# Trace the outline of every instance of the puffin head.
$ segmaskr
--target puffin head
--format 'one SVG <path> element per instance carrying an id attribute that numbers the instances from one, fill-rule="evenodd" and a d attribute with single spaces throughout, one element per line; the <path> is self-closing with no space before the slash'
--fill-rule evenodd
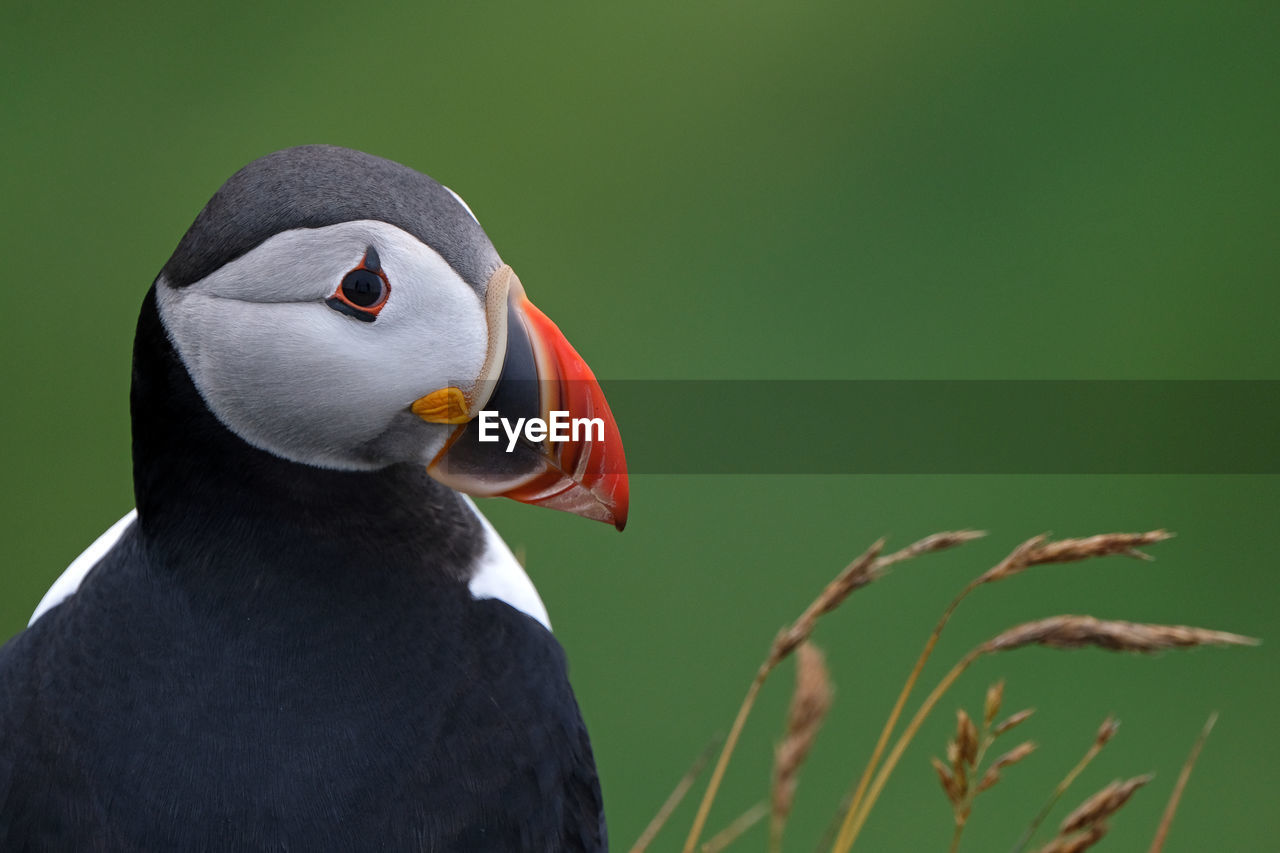
<path id="1" fill-rule="evenodd" d="M 156 281 L 156 306 L 166 333 L 208 408 L 227 429 L 249 444 L 288 461 L 320 468 L 366 472 L 405 462 L 425 465 L 432 477 L 459 491 L 482 496 L 500 495 L 625 526 L 629 486 L 618 429 L 594 374 L 552 322 L 530 302 L 518 277 L 500 258 L 468 206 L 451 190 L 406 166 L 349 149 L 314 145 L 282 150 L 249 164 L 223 184 L 192 225 Z M 557 430 L 522 430 L 513 441 L 507 429 L 535 418 L 565 425 Z"/>

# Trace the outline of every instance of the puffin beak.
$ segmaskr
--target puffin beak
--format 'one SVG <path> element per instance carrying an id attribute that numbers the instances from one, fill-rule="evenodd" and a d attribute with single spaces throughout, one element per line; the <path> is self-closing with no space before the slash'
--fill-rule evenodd
<path id="1" fill-rule="evenodd" d="M 439 389 L 412 403 L 411 410 L 425 421 L 458 425 L 427 470 L 439 482 L 466 493 L 481 496 L 502 496 L 607 522 L 622 530 L 627 520 L 629 489 L 625 458 L 618 428 L 594 374 L 552 321 L 531 303 L 510 266 L 503 266 L 491 277 L 485 293 L 489 340 L 487 356 L 479 377 L 471 383 Z"/>

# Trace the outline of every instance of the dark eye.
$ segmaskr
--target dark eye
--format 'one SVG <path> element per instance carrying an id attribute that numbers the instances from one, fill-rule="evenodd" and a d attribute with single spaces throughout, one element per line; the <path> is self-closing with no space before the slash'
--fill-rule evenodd
<path id="1" fill-rule="evenodd" d="M 390 286 L 385 273 L 381 267 L 379 256 L 373 247 L 369 247 L 361 264 L 347 273 L 342 279 L 336 291 L 325 301 L 328 306 L 344 314 L 366 322 L 372 322 L 384 306 L 390 293 Z"/>
<path id="2" fill-rule="evenodd" d="M 384 282 L 379 275 L 363 268 L 350 271 L 341 282 L 341 292 L 347 301 L 360 308 L 370 308 L 382 301 L 385 288 Z"/>

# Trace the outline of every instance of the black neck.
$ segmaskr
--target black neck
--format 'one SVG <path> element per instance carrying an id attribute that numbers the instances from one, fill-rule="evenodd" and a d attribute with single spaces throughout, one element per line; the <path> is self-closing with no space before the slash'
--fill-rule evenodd
<path id="1" fill-rule="evenodd" d="M 341 571 L 350 566 L 376 566 L 436 574 L 438 580 L 457 580 L 480 547 L 482 530 L 458 494 L 431 479 L 419 465 L 396 465 L 370 472 L 331 471 L 287 461 L 251 446 L 228 430 L 206 406 L 159 320 L 154 286 L 143 302 L 135 342 L 131 399 L 135 493 L 143 538 L 164 553 L 166 565 L 218 567 L 220 563 L 249 564 L 285 572 Z"/>

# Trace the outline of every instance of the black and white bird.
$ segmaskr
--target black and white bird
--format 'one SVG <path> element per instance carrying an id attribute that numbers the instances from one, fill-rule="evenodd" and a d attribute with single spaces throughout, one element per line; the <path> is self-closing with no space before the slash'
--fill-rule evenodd
<path id="1" fill-rule="evenodd" d="M 600 789 L 589 742 L 545 608 L 524 570 L 465 493 L 506 496 L 624 526 L 629 491 L 619 432 L 592 372 L 551 322 L 533 306 L 465 203 L 449 189 L 405 166 L 352 150 L 305 145 L 257 159 L 228 180 L 199 214 L 145 297 L 136 333 L 131 398 L 136 509 L 107 532 L 55 583 L 26 629 L 0 649 L 0 851 L 260 850 L 602 851 L 607 845 Z M 486 409 L 514 421 L 562 410 L 600 425 L 569 441 L 480 442 L 477 415 Z"/>

